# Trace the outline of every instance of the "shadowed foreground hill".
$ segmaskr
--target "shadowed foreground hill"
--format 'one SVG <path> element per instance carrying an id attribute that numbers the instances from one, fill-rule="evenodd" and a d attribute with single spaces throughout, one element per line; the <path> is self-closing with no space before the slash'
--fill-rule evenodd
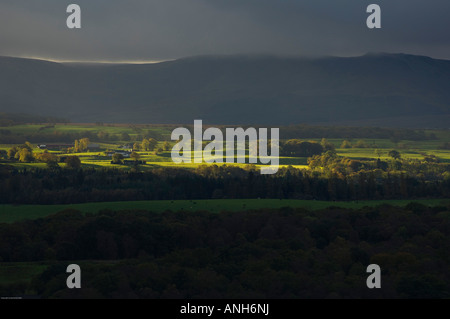
<path id="1" fill-rule="evenodd" d="M 46 61 L 0 57 L 0 112 L 18 112 L 68 118 L 75 122 L 190 123 L 197 117 L 214 124 L 266 124 L 275 125 L 305 123 L 429 127 L 447 127 L 450 119 L 450 61 L 432 59 L 427 57 L 398 54 L 369 54 L 361 57 L 345 58 L 286 58 L 263 56 L 246 56 L 196 57 L 154 64 L 129 65 L 61 64 Z"/>

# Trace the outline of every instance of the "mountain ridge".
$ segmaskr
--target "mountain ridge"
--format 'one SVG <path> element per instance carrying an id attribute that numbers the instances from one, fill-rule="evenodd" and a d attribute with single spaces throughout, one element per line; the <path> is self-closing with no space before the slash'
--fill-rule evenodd
<path id="1" fill-rule="evenodd" d="M 450 116 L 450 61 L 406 54 L 370 53 L 359 57 L 282 57 L 262 55 L 200 56 L 149 64 L 92 64 L 62 63 L 24 58 L 0 57 L 0 112 L 18 112 L 68 118 L 80 122 L 175 123 L 191 124 L 194 119 L 203 119 L 206 123 L 219 124 L 267 124 L 271 125 L 308 124 L 344 125 L 348 123 L 363 125 L 376 122 L 377 126 L 428 127 L 448 127 Z"/>

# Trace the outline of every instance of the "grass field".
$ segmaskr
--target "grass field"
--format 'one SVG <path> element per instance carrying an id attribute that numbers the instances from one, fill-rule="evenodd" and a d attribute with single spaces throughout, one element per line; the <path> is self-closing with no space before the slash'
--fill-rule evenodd
<path id="1" fill-rule="evenodd" d="M 195 168 L 202 164 L 192 163 L 188 163 L 176 164 L 172 161 L 169 150 L 161 153 L 149 152 L 138 152 L 140 155 L 140 160 L 146 161 L 146 165 L 140 165 L 141 170 L 146 170 L 158 167 L 172 167 Z M 102 152 L 89 152 L 91 153 L 58 154 L 64 156 L 77 155 L 81 160 L 84 167 L 113 167 L 127 170 L 132 167 L 124 165 L 117 165 L 111 164 L 111 157 L 104 156 Z M 384 160 L 390 159 L 388 152 L 392 149 L 358 148 L 342 149 L 338 148 L 336 151 L 338 155 L 354 159 L 374 159 L 379 158 L 375 151 L 380 149 L 381 153 L 380 159 Z M 412 159 L 423 160 L 424 156 L 420 153 L 425 153 L 437 156 L 442 163 L 450 163 L 450 150 L 410 150 L 399 150 L 403 159 Z M 280 156 L 279 163 L 280 167 L 291 166 L 298 168 L 307 168 L 307 157 L 286 157 Z M 7 163 L 18 168 L 26 168 L 33 167 L 44 168 L 47 166 L 43 163 L 29 163 L 9 162 Z M 12 146 L 1 145 L 0 148 L 6 150 Z M 249 164 L 232 164 L 230 165 L 244 166 Z M 35 154 L 43 152 L 41 150 L 35 150 Z M 64 163 L 60 165 L 64 168 Z"/>
<path id="2" fill-rule="evenodd" d="M 84 213 L 96 213 L 100 210 L 111 210 L 115 211 L 124 210 L 144 210 L 159 213 L 169 210 L 174 211 L 208 211 L 213 213 L 217 213 L 221 211 L 235 211 L 268 208 L 280 208 L 284 207 L 303 208 L 314 210 L 318 210 L 333 206 L 338 207 L 355 209 L 367 206 L 371 207 L 383 204 L 389 204 L 395 206 L 404 206 L 411 202 L 417 202 L 429 206 L 445 205 L 450 204 L 450 200 L 433 199 L 427 200 L 393 200 L 371 201 L 339 202 L 320 201 L 310 200 L 290 200 L 268 199 L 228 199 L 226 200 L 174 200 L 121 202 L 113 202 L 93 203 L 66 205 L 0 205 L 0 223 L 10 223 L 23 220 L 42 218 L 67 209 L 73 209 L 78 210 Z"/>
<path id="3" fill-rule="evenodd" d="M 340 148 L 344 138 L 330 138 L 326 140 L 335 146 L 338 155 L 354 159 L 377 159 L 379 153 L 381 159 L 389 159 L 388 152 L 394 148 L 401 153 L 402 158 L 423 160 L 423 154 L 434 155 L 443 163 L 450 163 L 450 150 L 442 150 L 438 148 L 443 144 L 450 141 L 450 131 L 442 130 L 428 131 L 436 136 L 436 140 L 416 141 L 400 141 L 396 143 L 388 139 L 376 139 L 370 138 L 364 139 L 350 139 L 351 144 L 355 144 L 358 140 L 362 140 L 371 148 L 354 148 L 344 149 Z M 95 134 L 102 132 L 118 135 L 124 133 L 128 133 L 133 141 L 138 134 L 144 136 L 154 132 L 166 140 L 170 140 L 171 131 L 177 125 L 142 125 L 108 124 L 101 125 L 95 124 L 72 124 L 58 124 L 53 127 L 35 124 L 0 127 L 1 129 L 10 131 L 14 134 L 20 134 L 24 135 L 36 133 L 52 134 L 56 132 L 63 133 L 75 133 L 90 132 Z M 131 166 L 121 165 L 111 165 L 111 158 L 102 155 L 104 150 L 114 150 L 125 143 L 129 144 L 133 142 L 103 142 L 94 140 L 93 143 L 99 143 L 102 152 L 80 153 L 74 154 L 81 158 L 83 167 L 114 167 L 129 170 Z M 158 167 L 172 167 L 195 168 L 200 164 L 174 164 L 170 156 L 170 152 L 139 152 L 142 161 L 146 161 L 148 165 L 141 165 L 142 170 L 148 170 Z M 280 167 L 291 165 L 297 168 L 307 168 L 307 158 L 280 157 Z M 46 164 L 38 163 L 25 163 L 9 162 L 9 164 L 19 168 L 39 167 L 44 168 Z M 299 139 L 320 142 L 321 139 L 298 136 Z M 5 151 L 15 145 L 2 144 L 0 149 Z M 43 151 L 35 148 L 34 153 L 39 153 Z M 162 147 L 162 142 L 160 141 L 157 147 Z M 73 154 L 64 154 L 58 153 L 58 155 L 75 155 Z M 283 138 L 282 129 L 280 138 Z M 46 140 L 41 142 L 46 145 Z"/>
<path id="4" fill-rule="evenodd" d="M 380 150 L 381 154 L 380 159 L 384 160 L 391 159 L 388 155 L 389 149 L 384 149 L 366 148 L 362 149 L 353 148 L 349 149 L 336 149 L 338 155 L 343 156 L 354 159 L 374 159 L 378 158 L 375 150 Z M 439 158 L 440 162 L 446 163 L 450 163 L 450 151 L 446 150 L 437 150 L 414 149 L 402 150 L 398 150 L 403 158 L 408 159 L 412 159 L 423 160 L 424 156 L 420 153 L 425 153 L 429 155 L 434 155 Z"/>

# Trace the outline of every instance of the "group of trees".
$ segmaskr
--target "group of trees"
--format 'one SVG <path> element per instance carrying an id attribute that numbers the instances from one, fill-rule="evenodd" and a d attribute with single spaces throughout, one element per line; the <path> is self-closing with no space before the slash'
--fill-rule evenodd
<path id="1" fill-rule="evenodd" d="M 105 131 L 80 130 L 76 132 L 64 132 L 66 131 L 56 129 L 52 126 L 46 125 L 34 132 L 15 132 L 10 129 L 0 129 L 0 144 L 20 144 L 29 141 L 33 143 L 41 143 L 44 141 L 47 143 L 71 143 L 75 140 L 79 140 L 87 137 L 90 141 L 101 142 L 122 142 L 141 141 L 145 138 L 164 138 L 160 135 L 151 130 L 142 133 L 131 135 L 127 132 L 115 133 L 109 133 Z"/>
<path id="2" fill-rule="evenodd" d="M 282 156 L 303 157 L 310 157 L 315 155 L 319 155 L 327 151 L 334 151 L 336 146 L 323 137 L 320 143 L 313 141 L 304 141 L 297 139 L 291 139 L 280 143 L 280 153 Z"/>
<path id="3" fill-rule="evenodd" d="M 53 169 L 59 168 L 58 161 L 59 163 L 59 159 L 58 156 L 52 153 L 49 153 L 47 150 L 42 153 L 36 155 L 36 159 L 37 161 L 46 163 L 48 168 Z"/>
<path id="4" fill-rule="evenodd" d="M 44 152 L 36 154 L 33 153 L 33 147 L 31 143 L 27 141 L 22 145 L 12 147 L 6 152 L 4 151 L 0 152 L 0 159 L 3 158 L 11 160 L 17 160 L 21 162 L 34 162 L 34 161 L 47 163 L 49 168 L 57 168 L 59 160 L 58 156 L 45 150 Z M 87 151 L 90 143 L 90 138 L 83 138 L 74 141 L 74 147 L 67 150 L 70 153 L 78 153 Z M 142 143 L 136 143 L 134 147 L 135 150 L 141 150 L 150 151 L 155 149 L 158 143 L 155 139 L 151 138 L 149 139 L 143 139 Z M 76 156 L 70 156 L 66 162 L 68 168 L 81 168 L 81 160 Z M 112 162 L 115 164 L 123 164 L 124 156 L 119 153 L 115 153 L 112 158 Z M 166 141 L 163 143 L 163 147 L 156 150 L 158 152 L 170 149 L 170 143 Z M 130 156 L 136 162 L 139 160 L 140 156 L 137 152 L 133 151 Z"/>
<path id="5" fill-rule="evenodd" d="M 66 168 L 71 169 L 72 169 L 76 170 L 81 168 L 81 161 L 79 157 L 77 156 L 68 156 L 65 160 L 64 162 L 66 163 Z"/>
<path id="6" fill-rule="evenodd" d="M 20 162 L 26 163 L 33 162 L 39 162 L 46 163 L 48 168 L 53 169 L 59 169 L 60 167 L 58 163 L 60 162 L 60 157 L 53 153 L 51 153 L 46 150 L 44 152 L 35 154 L 33 151 L 33 146 L 28 141 L 24 144 L 19 146 L 15 146 L 11 148 L 6 152 L 0 154 L 0 158 L 4 157 L 9 160 L 16 160 Z M 72 169 L 77 169 L 81 168 L 81 161 L 79 157 L 75 156 L 69 156 L 64 159 L 67 168 Z M 81 142 L 86 143 L 86 140 Z"/>
<path id="7" fill-rule="evenodd" d="M 360 139 L 364 138 L 373 139 L 388 139 L 394 142 L 402 140 L 420 141 L 436 139 L 435 133 L 428 134 L 422 130 L 417 130 L 397 128 L 360 127 L 340 127 L 320 126 L 298 125 L 292 125 L 281 128 L 281 133 L 283 139 L 290 139 L 297 138 L 300 136 L 304 136 L 310 138 L 332 138 L 355 139 Z"/>
<path id="8" fill-rule="evenodd" d="M 291 139 L 281 144 L 280 149 L 280 153 L 282 156 L 303 157 L 309 157 L 322 154 L 324 151 L 324 147 L 319 143 L 312 141 L 303 141 L 296 139 Z"/>
<path id="9" fill-rule="evenodd" d="M 345 149 L 354 148 L 375 148 L 378 146 L 375 144 L 370 144 L 363 140 L 359 140 L 355 143 L 353 144 L 348 140 L 344 140 L 341 145 L 340 147 Z"/>
<path id="10" fill-rule="evenodd" d="M 47 143 L 71 143 L 77 139 L 88 138 L 92 140 L 96 140 L 96 134 L 90 131 L 83 131 L 70 133 L 62 131 L 58 131 L 46 132 L 46 130 L 39 130 L 35 132 L 29 133 L 16 133 L 10 130 L 6 129 L 2 129 L 0 132 L 0 144 L 20 144 L 26 141 L 33 143 L 41 143 L 44 141 Z"/>
<path id="11" fill-rule="evenodd" d="M 356 173 L 361 173 L 363 172 L 380 176 L 386 173 L 393 174 L 404 174 L 412 177 L 429 179 L 433 180 L 442 179 L 446 179 L 450 174 L 450 164 L 446 163 L 441 163 L 436 156 L 423 153 L 423 160 L 415 159 L 405 159 L 401 157 L 401 153 L 396 150 L 391 150 L 387 153 L 391 159 L 383 160 L 379 158 L 377 160 L 371 159 L 352 159 L 345 157 L 338 156 L 335 151 L 329 151 L 320 155 L 316 155 L 308 159 L 308 164 L 310 169 L 317 172 L 329 174 L 336 174 L 342 178 L 347 178 L 352 176 Z M 380 157 L 380 151 L 376 150 L 378 156 Z"/>
<path id="12" fill-rule="evenodd" d="M 120 153 L 114 153 L 112 157 L 112 164 L 123 164 L 124 162 L 125 157 Z M 140 158 L 140 157 L 139 153 L 133 151 L 130 155 L 130 158 L 136 162 L 138 162 Z"/>
<path id="13" fill-rule="evenodd" d="M 154 151 L 157 153 L 161 153 L 164 151 L 169 151 L 171 148 L 171 143 L 168 141 L 164 141 L 161 146 L 158 146 L 158 142 L 156 139 L 152 138 L 144 138 L 141 143 L 136 142 L 133 146 L 133 150 L 136 151 Z"/>
<path id="14" fill-rule="evenodd" d="M 320 143 L 313 141 L 304 141 L 297 139 L 292 139 L 288 140 L 280 145 L 281 149 L 280 153 L 285 156 L 309 157 L 322 154 L 324 152 L 331 151 L 335 150 L 335 145 L 330 142 L 325 138 L 322 138 Z M 345 149 L 352 148 L 373 148 L 377 146 L 374 144 L 369 144 L 363 140 L 359 140 L 353 144 L 348 140 L 344 140 L 340 146 L 340 147 Z"/>
<path id="15" fill-rule="evenodd" d="M 152 129 L 145 130 L 141 127 L 136 126 L 132 126 L 121 132 L 113 133 L 106 130 L 95 131 L 93 130 L 80 130 L 77 132 L 66 132 L 56 129 L 50 125 L 43 125 L 40 129 L 35 132 L 20 132 L 16 133 L 9 129 L 0 129 L 0 144 L 20 144 L 29 141 L 33 143 L 42 143 L 43 140 L 49 143 L 70 143 L 77 139 L 88 138 L 92 141 L 99 142 L 134 142 L 152 138 L 158 140 L 168 139 L 167 135 L 161 133 L 161 131 L 169 132 L 178 127 L 169 125 L 161 126 L 158 130 Z M 418 130 L 403 129 L 344 127 L 325 127 L 301 125 L 280 127 L 281 139 L 295 139 L 301 137 L 307 137 L 313 139 L 326 137 L 324 138 L 362 139 L 364 138 L 373 139 L 389 139 L 395 143 L 401 140 L 420 141 L 436 139 L 434 133 L 428 134 L 424 131 Z M 20 122 L 12 122 L 6 120 L 9 124 L 14 125 Z M 32 123 L 31 120 L 26 123 Z"/>
<path id="16" fill-rule="evenodd" d="M 44 271 L 38 271 L 31 283 L 22 285 L 0 284 L 0 295 L 19 295 L 27 291 L 44 298 L 67 298 L 71 297 L 98 298 L 227 298 L 231 299 L 248 298 L 446 298 L 450 297 L 450 260 L 447 255 L 450 248 L 450 208 L 445 206 L 431 208 L 412 203 L 403 208 L 388 206 L 358 209 L 328 208 L 320 211 L 286 208 L 212 214 L 208 212 L 167 212 L 159 214 L 150 212 L 129 210 L 120 212 L 104 211 L 87 215 L 71 209 L 40 220 L 0 225 L 0 262 L 43 262 L 48 265 Z M 67 264 L 74 261 L 82 267 L 83 289 L 66 289 Z M 382 270 L 382 289 L 368 289 L 366 285 L 367 274 L 366 269 L 369 264 L 379 264 Z"/>
<path id="17" fill-rule="evenodd" d="M 83 138 L 79 140 L 75 140 L 74 145 L 74 147 L 72 151 L 76 153 L 79 153 L 87 151 L 89 146 L 90 142 L 89 138 Z"/>
<path id="18" fill-rule="evenodd" d="M 9 149 L 6 154 L 8 159 L 13 160 L 17 160 L 21 162 L 32 162 L 35 158 L 33 153 L 33 149 L 32 145 L 28 142 L 25 142 L 23 145 L 15 146 Z"/>
<path id="19" fill-rule="evenodd" d="M 318 155 L 324 152 L 331 150 L 335 150 L 334 144 L 330 143 L 326 138 L 322 138 L 320 143 L 313 141 L 304 141 L 297 139 L 292 139 L 285 142 L 281 144 L 281 153 L 288 156 L 310 157 L 314 155 Z M 359 140 L 353 143 L 348 140 L 344 140 L 339 147 L 344 149 L 355 148 L 377 148 L 377 145 L 374 143 L 370 144 L 363 140 Z M 322 149 L 318 146 L 322 146 Z"/>
<path id="20" fill-rule="evenodd" d="M 158 143 L 158 142 L 156 139 L 152 138 L 146 139 L 148 138 L 144 138 L 141 143 L 136 142 L 133 146 L 133 150 L 140 151 L 138 150 L 145 151 L 153 151 L 156 147 Z"/>

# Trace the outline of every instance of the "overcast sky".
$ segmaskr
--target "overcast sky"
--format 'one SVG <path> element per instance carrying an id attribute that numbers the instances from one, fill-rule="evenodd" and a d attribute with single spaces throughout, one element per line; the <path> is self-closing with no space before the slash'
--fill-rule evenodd
<path id="1" fill-rule="evenodd" d="M 425 55 L 437 58 L 450 59 L 450 0 L 444 0 L 273 0 L 42 0 L 0 0 L 0 55 L 31 57 L 70 61 L 140 61 L 163 60 L 195 55 L 228 54 L 327 55 L 347 56 L 360 55 L 369 52 L 398 52 Z M 66 26 L 66 8 L 71 3 L 80 4 L 82 11 L 82 30 L 69 30 Z M 372 3 L 380 4 L 382 11 L 382 29 L 371 30 L 366 27 L 366 7 Z"/>

